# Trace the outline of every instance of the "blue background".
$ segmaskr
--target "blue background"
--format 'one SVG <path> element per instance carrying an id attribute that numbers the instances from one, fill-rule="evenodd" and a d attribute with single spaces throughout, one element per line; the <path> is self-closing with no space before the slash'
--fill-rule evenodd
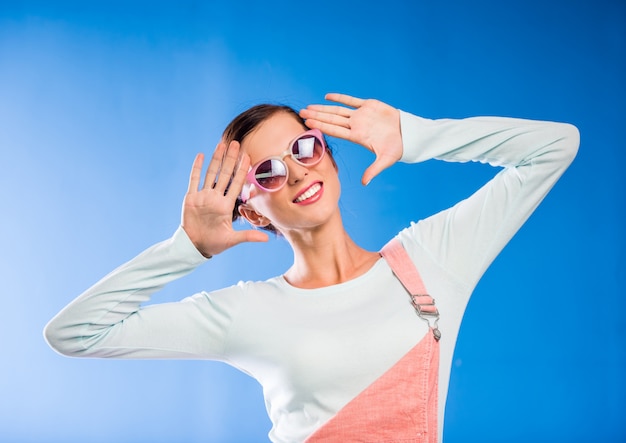
<path id="1" fill-rule="evenodd" d="M 622 1 L 427 1 L 209 2 L 37 2 L 1 0 L 0 5 L 0 269 L 2 277 L 0 320 L 0 442 L 265 442 L 269 425 L 258 383 L 224 364 L 210 362 L 77 360 L 60 357 L 46 346 L 41 328 L 63 306 L 107 272 L 175 231 L 194 154 L 213 150 L 225 125 L 235 114 L 260 101 L 282 102 L 298 107 L 323 101 L 323 93 L 334 91 L 375 98 L 427 118 L 499 115 L 572 122 L 582 131 L 579 156 L 548 197 L 486 273 L 467 309 L 454 359 L 445 426 L 446 442 L 626 442 L 625 247 L 626 2 Z M 430 161 L 419 165 L 396 165 L 364 188 L 358 182 L 372 155 L 351 144 L 333 139 L 343 182 L 342 208 L 347 229 L 362 246 L 375 250 L 412 220 L 425 217 L 469 195 L 496 172 L 491 166 Z M 265 245 L 246 245 L 230 250 L 156 296 L 155 301 L 166 301 L 250 279 L 264 279 L 284 271 L 292 259 L 288 244 L 278 238 Z"/>

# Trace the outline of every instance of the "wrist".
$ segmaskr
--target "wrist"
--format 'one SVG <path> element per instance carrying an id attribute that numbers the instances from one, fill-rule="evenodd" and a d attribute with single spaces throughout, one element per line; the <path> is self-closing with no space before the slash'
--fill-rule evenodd
<path id="1" fill-rule="evenodd" d="M 205 248 L 195 242 L 191 237 L 185 228 L 181 225 L 174 236 L 181 239 L 179 241 L 181 245 L 187 252 L 187 254 L 192 254 L 201 262 L 212 258 L 212 254 L 208 253 Z"/>

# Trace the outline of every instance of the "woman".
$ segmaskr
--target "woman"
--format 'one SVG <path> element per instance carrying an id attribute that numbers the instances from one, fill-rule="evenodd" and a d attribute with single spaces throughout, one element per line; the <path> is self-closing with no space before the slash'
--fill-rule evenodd
<path id="1" fill-rule="evenodd" d="M 64 355 L 92 357 L 214 359 L 224 361 L 255 377 L 263 387 L 268 412 L 273 424 L 269 437 L 276 442 L 317 441 L 440 441 L 451 362 L 458 329 L 472 290 L 493 259 L 525 221 L 574 158 L 578 147 L 578 130 L 569 124 L 489 117 L 454 120 L 427 120 L 398 110 L 381 102 L 331 93 L 326 98 L 341 105 L 311 105 L 297 114 L 288 108 L 262 105 L 244 112 L 229 125 L 210 162 L 202 185 L 202 154 L 198 155 L 193 165 L 180 226 L 172 238 L 154 246 L 116 270 L 72 302 L 50 322 L 45 331 L 49 345 Z M 451 161 L 481 161 L 505 168 L 467 200 L 402 230 L 382 255 L 357 246 L 344 229 L 338 205 L 340 185 L 334 160 L 327 150 L 321 133 L 353 141 L 372 151 L 377 158 L 361 177 L 364 184 L 398 161 L 414 163 L 436 158 Z M 266 241 L 268 235 L 258 230 L 235 231 L 232 227 L 232 208 L 254 226 L 278 232 L 291 244 L 295 263 L 282 275 L 263 282 L 248 282 L 210 293 L 199 293 L 180 302 L 139 307 L 163 285 L 192 271 L 206 260 L 242 242 Z M 418 289 L 405 281 L 407 271 Z M 420 318 L 410 305 L 409 290 Z"/>

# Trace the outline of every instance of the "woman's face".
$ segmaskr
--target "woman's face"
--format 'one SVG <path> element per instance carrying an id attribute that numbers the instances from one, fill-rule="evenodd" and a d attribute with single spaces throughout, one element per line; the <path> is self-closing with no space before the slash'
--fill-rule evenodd
<path id="1" fill-rule="evenodd" d="M 288 168 L 288 179 L 284 187 L 275 192 L 267 192 L 247 183 L 245 186 L 251 186 L 250 197 L 245 205 L 263 217 L 261 225 L 271 224 L 284 234 L 291 230 L 312 229 L 338 214 L 338 202 L 340 194 L 340 186 L 336 168 L 330 155 L 325 155 L 321 162 L 312 166 L 304 166 L 297 163 L 289 156 L 283 158 Z M 284 112 L 278 112 L 261 124 L 243 140 L 241 146 L 244 152 L 250 156 L 251 165 L 272 156 L 278 156 L 285 151 L 293 140 L 308 129 L 292 116 Z M 258 224 L 247 215 L 243 215 L 254 224 Z"/>

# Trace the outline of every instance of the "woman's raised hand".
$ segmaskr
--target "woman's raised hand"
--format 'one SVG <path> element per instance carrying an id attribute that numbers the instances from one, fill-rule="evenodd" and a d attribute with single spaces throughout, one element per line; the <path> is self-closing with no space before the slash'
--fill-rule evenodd
<path id="1" fill-rule="evenodd" d="M 403 151 L 400 124 L 400 115 L 397 109 L 377 100 L 369 99 L 362 99 L 343 94 L 331 93 L 325 96 L 326 100 L 332 101 L 347 106 L 327 105 L 310 105 L 300 111 L 301 117 L 305 119 L 307 126 L 319 129 L 327 135 L 345 139 L 360 144 L 375 154 L 376 159 L 365 171 L 362 177 L 362 183 L 366 185 L 378 174 L 395 163 L 401 158 Z"/>
<path id="2" fill-rule="evenodd" d="M 240 144 L 234 141 L 227 147 L 225 142 L 219 143 L 209 164 L 203 184 L 201 184 L 201 174 L 204 158 L 203 154 L 197 154 L 192 167 L 188 190 L 183 203 L 181 225 L 199 252 L 206 257 L 210 257 L 242 242 L 260 242 L 269 240 L 267 234 L 254 230 L 237 231 L 233 229 L 232 220 L 232 214 L 235 202 L 242 189 L 249 166 L 249 158 L 246 154 L 240 155 Z"/>

